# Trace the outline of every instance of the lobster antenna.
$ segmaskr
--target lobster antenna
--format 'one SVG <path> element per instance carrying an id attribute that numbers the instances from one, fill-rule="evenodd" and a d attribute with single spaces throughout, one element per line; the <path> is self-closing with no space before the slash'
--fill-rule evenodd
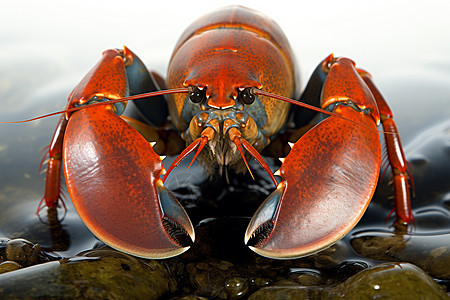
<path id="1" fill-rule="evenodd" d="M 286 102 L 312 110 L 332 116 L 336 116 L 337 117 L 348 121 L 358 125 L 363 126 L 371 130 L 375 130 L 364 124 L 358 123 L 359 122 L 344 117 L 336 113 L 325 110 L 305 103 L 295 100 L 276 94 L 275 94 L 254 88 L 252 88 L 251 93 L 255 95 L 259 95 L 268 97 Z M 396 135 L 397 133 L 380 130 L 376 129 L 376 131 L 385 134 L 391 134 Z"/>
<path id="2" fill-rule="evenodd" d="M 111 100 L 75 107 L 64 110 L 51 113 L 25 120 L 20 121 L 16 121 L 0 122 L 0 124 L 13 124 L 24 123 L 33 121 L 56 115 L 66 113 L 73 112 L 82 109 L 94 107 L 104 105 L 108 105 L 117 103 L 121 102 L 130 101 L 143 98 L 170 94 L 183 93 L 187 93 L 191 91 L 187 88 L 179 88 L 177 89 L 170 89 L 151 92 L 146 93 L 137 95 L 130 96 L 118 99 Z"/>

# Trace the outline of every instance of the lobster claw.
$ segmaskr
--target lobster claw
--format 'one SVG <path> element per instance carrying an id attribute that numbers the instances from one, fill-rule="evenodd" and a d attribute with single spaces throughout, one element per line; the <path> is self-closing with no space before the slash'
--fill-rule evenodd
<path id="1" fill-rule="evenodd" d="M 321 101 L 324 108 L 333 103 L 333 112 L 343 117 L 331 115 L 307 132 L 294 144 L 280 169 L 280 173 L 283 180 L 272 194 L 267 198 L 254 215 L 246 231 L 245 242 L 254 251 L 263 256 L 274 258 L 293 258 L 305 256 L 319 251 L 330 246 L 345 236 L 357 223 L 365 211 L 375 190 L 380 168 L 380 143 L 377 128 L 377 120 L 372 116 L 378 114 L 373 97 L 354 67 L 354 63 L 347 59 L 335 59 L 331 56 L 323 63 L 332 65 L 324 83 Z"/>
<path id="2" fill-rule="evenodd" d="M 195 239 L 193 227 L 185 211 L 178 201 L 164 186 L 160 177 L 165 171 L 160 157 L 154 151 L 150 143 L 122 119 L 116 115 L 114 106 L 106 104 L 76 111 L 70 115 L 64 138 L 63 151 L 65 176 L 70 196 L 78 213 L 83 221 L 96 237 L 112 247 L 139 257 L 152 258 L 165 258 L 177 255 L 187 250 Z M 97 95 L 106 95 L 113 94 L 117 97 L 125 97 L 127 89 L 126 72 L 121 53 L 115 50 L 109 50 L 104 53 L 102 60 L 92 69 L 75 89 L 69 103 L 75 103 L 74 95 L 87 100 Z"/>

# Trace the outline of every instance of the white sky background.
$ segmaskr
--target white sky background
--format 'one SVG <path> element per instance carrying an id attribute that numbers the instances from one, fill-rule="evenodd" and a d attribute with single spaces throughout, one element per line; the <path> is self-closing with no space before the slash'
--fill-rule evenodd
<path id="1" fill-rule="evenodd" d="M 286 1 L 239 1 L 238 3 L 258 10 L 266 14 L 276 21 L 285 31 L 304 69 L 305 77 L 313 66 L 331 52 L 353 58 L 373 68 L 392 64 L 394 68 L 401 66 L 408 68 L 408 61 L 420 60 L 429 63 L 438 63 L 447 58 L 450 51 L 450 24 L 448 16 L 450 12 L 450 1 L 360 1 L 296 1 L 294 5 Z M 36 1 L 2 0 L 0 37 L 2 52 L 33 51 L 53 51 L 52 55 L 62 59 L 71 50 L 80 57 L 112 47 L 120 47 L 123 43 L 130 47 L 147 61 L 153 62 L 160 71 L 165 71 L 172 48 L 182 31 L 196 18 L 216 8 L 237 3 L 236 1 L 209 1 L 207 6 L 205 1 L 134 1 L 82 1 Z"/>

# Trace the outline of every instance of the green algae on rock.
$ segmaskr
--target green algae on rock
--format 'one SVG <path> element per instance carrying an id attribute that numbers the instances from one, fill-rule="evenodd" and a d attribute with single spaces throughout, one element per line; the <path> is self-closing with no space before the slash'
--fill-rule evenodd
<path id="1" fill-rule="evenodd" d="M 370 233 L 358 234 L 352 239 L 351 244 L 355 251 L 361 255 L 370 259 L 382 261 L 400 261 L 412 263 L 420 267 L 429 274 L 434 277 L 450 280 L 450 234 L 435 235 L 431 236 L 419 235 L 408 235 L 384 233 L 379 233 L 372 235 Z"/>
<path id="2" fill-rule="evenodd" d="M 159 261 L 152 260 L 144 261 L 113 250 L 91 250 L 80 256 L 59 261 L 48 262 L 0 275 L 0 298 L 19 299 L 30 297 L 37 298 L 46 298 L 69 299 L 77 298 L 92 299 L 118 299 L 122 298 L 147 299 L 160 299 L 164 294 L 173 293 L 176 289 L 177 283 L 169 274 L 169 270 Z"/>
<path id="3" fill-rule="evenodd" d="M 342 299 L 340 298 L 350 299 L 448 299 L 447 295 L 441 287 L 432 280 L 426 273 L 416 266 L 408 263 L 386 263 L 365 270 L 351 277 L 344 282 L 333 287 L 316 287 L 276 285 L 260 289 L 249 297 L 250 300 L 281 299 Z"/>

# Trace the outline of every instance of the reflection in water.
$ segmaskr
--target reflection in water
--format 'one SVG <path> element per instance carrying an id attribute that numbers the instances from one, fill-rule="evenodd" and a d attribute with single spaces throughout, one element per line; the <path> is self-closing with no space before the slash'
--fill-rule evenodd
<path id="1" fill-rule="evenodd" d="M 64 218 L 59 219 L 57 209 L 47 208 L 47 224 L 50 234 L 51 238 L 52 246 L 43 250 L 50 251 L 68 251 L 70 244 L 70 237 L 68 233 L 63 227 L 61 223 L 64 221 Z"/>

